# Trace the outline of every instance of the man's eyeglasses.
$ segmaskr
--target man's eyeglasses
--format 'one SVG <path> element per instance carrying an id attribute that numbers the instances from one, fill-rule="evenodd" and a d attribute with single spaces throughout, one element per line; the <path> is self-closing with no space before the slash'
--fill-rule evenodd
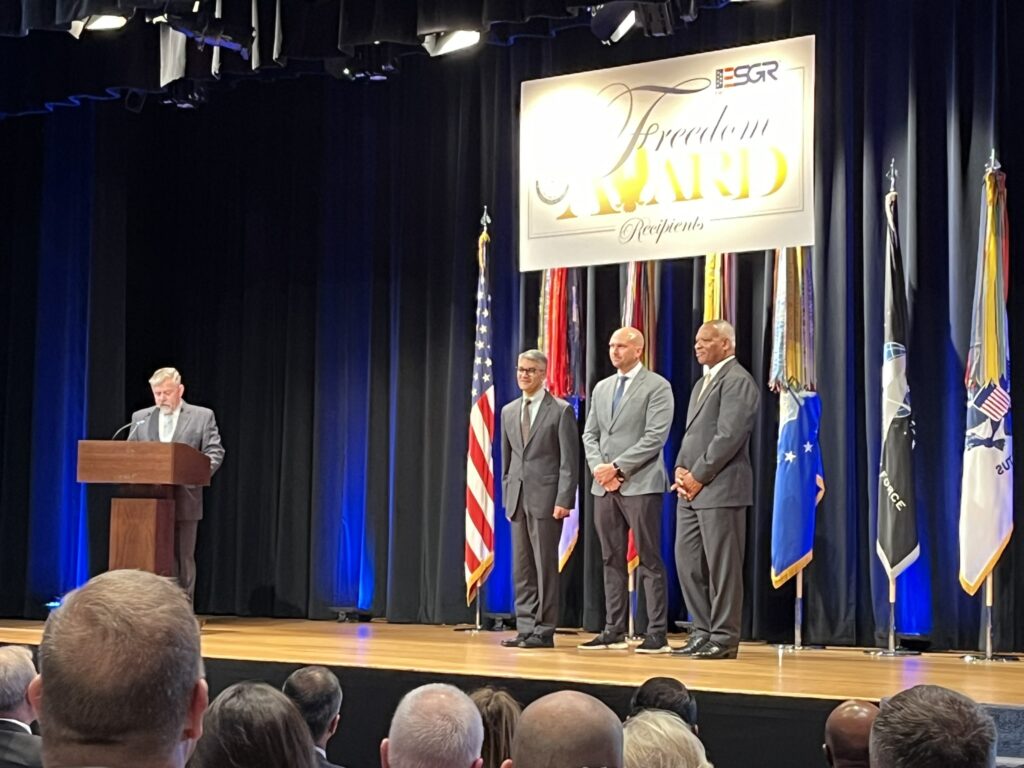
<path id="1" fill-rule="evenodd" d="M 516 367 L 516 373 L 519 374 L 531 376 L 543 373 L 545 369 Z"/>

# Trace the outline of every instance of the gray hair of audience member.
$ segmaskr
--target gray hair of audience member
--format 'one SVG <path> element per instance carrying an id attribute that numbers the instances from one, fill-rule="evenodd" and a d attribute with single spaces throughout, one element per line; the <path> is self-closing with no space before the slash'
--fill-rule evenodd
<path id="1" fill-rule="evenodd" d="M 46 622 L 38 653 L 39 674 L 30 687 L 30 698 L 38 714 L 43 740 L 44 755 L 63 749 L 98 749 L 110 754 L 119 751 L 138 757 L 145 754 L 153 759 L 174 754 L 201 733 L 201 716 L 207 705 L 207 689 L 203 676 L 199 628 L 186 594 L 170 579 L 135 570 L 115 570 L 99 575 L 66 596 L 62 605 L 53 611 Z"/>
<path id="2" fill-rule="evenodd" d="M 6 716 L 28 706 L 26 697 L 28 688 L 36 673 L 31 651 L 24 646 L 10 645 L 0 647 L 0 717 Z"/>
<path id="3" fill-rule="evenodd" d="M 825 724 L 823 750 L 827 764 L 836 768 L 866 768 L 869 764 L 869 742 L 872 725 L 879 712 L 878 706 L 870 702 L 858 700 L 848 700 L 837 706 L 829 715 Z"/>
<path id="4" fill-rule="evenodd" d="M 314 743 L 318 744 L 333 734 L 332 725 L 339 714 L 343 697 L 342 689 L 337 677 L 328 668 L 321 666 L 307 666 L 295 670 L 286 680 L 281 691 L 294 703 L 310 730 Z"/>
<path id="5" fill-rule="evenodd" d="M 264 682 L 246 681 L 228 687 L 216 697 L 205 715 L 203 733 L 188 764 L 188 768 L 314 768 L 316 764 L 310 731 L 293 702 L 280 691 Z"/>
<path id="6" fill-rule="evenodd" d="M 483 768 L 499 768 L 504 760 L 510 757 L 512 744 L 517 725 L 523 709 L 518 701 L 509 693 L 502 689 L 485 686 L 470 693 L 470 697 L 480 711 L 484 727 L 484 738 L 482 750 Z"/>
<path id="7" fill-rule="evenodd" d="M 446 684 L 428 684 L 412 690 L 401 699 L 393 715 L 388 735 L 381 745 L 381 763 L 383 768 L 480 768 L 483 737 L 483 725 L 479 711 L 469 696 L 457 688 Z"/>
<path id="8" fill-rule="evenodd" d="M 151 386 L 155 386 L 164 382 L 169 381 L 175 385 L 182 384 L 182 379 L 180 373 L 176 368 L 170 367 L 164 367 L 155 371 L 149 379 L 148 382 Z"/>
<path id="9" fill-rule="evenodd" d="M 511 759 L 505 761 L 502 768 L 623 768 L 623 727 L 615 713 L 599 700 L 581 692 L 565 690 L 550 694 L 538 699 L 525 708 L 519 722 L 513 742 Z"/>
<path id="10" fill-rule="evenodd" d="M 996 729 L 992 717 L 977 703 L 960 693 L 935 685 L 919 685 L 899 693 L 884 701 L 872 727 L 869 750 L 871 768 L 988 768 L 995 765 Z"/>
<path id="11" fill-rule="evenodd" d="M 713 768 L 706 758 L 704 746 L 683 719 L 669 710 L 644 710 L 629 718 L 623 726 L 623 750 L 624 768 Z"/>
<path id="12" fill-rule="evenodd" d="M 525 358 L 536 363 L 544 370 L 546 370 L 548 363 L 548 358 L 540 349 L 528 349 L 519 355 L 520 358 Z"/>

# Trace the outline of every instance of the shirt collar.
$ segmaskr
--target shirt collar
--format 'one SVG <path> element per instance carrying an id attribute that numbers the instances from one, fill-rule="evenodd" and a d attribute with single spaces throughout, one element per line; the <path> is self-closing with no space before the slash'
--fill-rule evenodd
<path id="1" fill-rule="evenodd" d="M 325 749 L 318 746 L 314 745 L 314 750 L 326 759 L 327 757 Z"/>
<path id="2" fill-rule="evenodd" d="M 620 371 L 616 374 L 620 376 L 624 376 L 631 382 L 636 377 L 643 368 L 643 364 L 638 360 L 634 366 L 629 371 L 624 373 Z"/>
<path id="3" fill-rule="evenodd" d="M 544 395 L 546 391 L 543 385 L 541 388 L 531 395 L 527 395 L 524 391 L 522 394 L 521 400 L 525 403 L 528 399 L 532 405 L 533 404 L 538 402 L 543 399 Z"/>
<path id="4" fill-rule="evenodd" d="M 161 413 L 161 416 L 165 418 L 177 417 L 180 413 L 184 404 L 184 400 L 180 400 L 179 404 L 175 410 L 167 414 Z"/>
<path id="5" fill-rule="evenodd" d="M 726 364 L 734 359 L 736 355 L 731 355 L 720 361 L 710 368 L 707 375 L 708 375 L 709 379 L 713 379 L 721 370 Z"/>
<path id="6" fill-rule="evenodd" d="M 30 726 L 22 721 L 10 718 L 0 718 L 0 721 L 14 723 L 24 729 L 27 733 L 31 734 L 32 732 Z"/>

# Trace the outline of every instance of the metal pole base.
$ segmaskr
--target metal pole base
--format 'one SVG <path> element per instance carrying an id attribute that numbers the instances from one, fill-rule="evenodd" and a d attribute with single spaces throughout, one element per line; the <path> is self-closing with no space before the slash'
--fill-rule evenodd
<path id="1" fill-rule="evenodd" d="M 871 649 L 863 651 L 866 655 L 878 657 L 893 657 L 920 656 L 922 652 L 902 647 L 898 647 L 892 650 L 886 649 Z"/>
<path id="2" fill-rule="evenodd" d="M 456 627 L 451 631 L 458 632 L 468 632 L 474 634 L 484 631 L 482 625 L 472 625 L 474 626 L 462 627 Z"/>
<path id="3" fill-rule="evenodd" d="M 803 644 L 799 645 L 791 644 L 779 644 L 774 647 L 776 647 L 780 655 L 783 653 L 797 653 L 807 651 L 816 651 L 825 650 L 825 645 L 811 645 Z"/>
<path id="4" fill-rule="evenodd" d="M 990 662 L 1001 663 L 1011 663 L 1020 661 L 1018 656 L 1003 654 L 995 654 L 990 657 L 984 655 L 974 654 L 967 654 L 960 657 L 965 663 L 972 664 L 978 664 Z"/>
<path id="5" fill-rule="evenodd" d="M 644 639 L 644 635 L 632 634 L 628 634 L 625 638 L 626 642 L 630 644 L 638 644 L 642 643 Z"/>

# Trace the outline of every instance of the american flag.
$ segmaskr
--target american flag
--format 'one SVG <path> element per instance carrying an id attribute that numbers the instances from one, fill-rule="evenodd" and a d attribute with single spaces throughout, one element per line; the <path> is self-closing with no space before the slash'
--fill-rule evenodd
<path id="1" fill-rule="evenodd" d="M 471 404 L 468 443 L 465 536 L 465 572 L 468 606 L 476 598 L 478 589 L 487 578 L 493 566 L 494 556 L 494 490 L 492 445 L 494 430 L 494 395 L 491 335 L 490 297 L 487 276 L 487 246 L 490 238 L 485 231 L 481 234 L 478 244 L 479 277 L 477 287 L 476 323 Z"/>
<path id="2" fill-rule="evenodd" d="M 992 383 L 978 394 L 974 401 L 974 405 L 991 419 L 1001 421 L 1010 410 L 1011 402 L 1009 393 L 997 383 Z"/>

